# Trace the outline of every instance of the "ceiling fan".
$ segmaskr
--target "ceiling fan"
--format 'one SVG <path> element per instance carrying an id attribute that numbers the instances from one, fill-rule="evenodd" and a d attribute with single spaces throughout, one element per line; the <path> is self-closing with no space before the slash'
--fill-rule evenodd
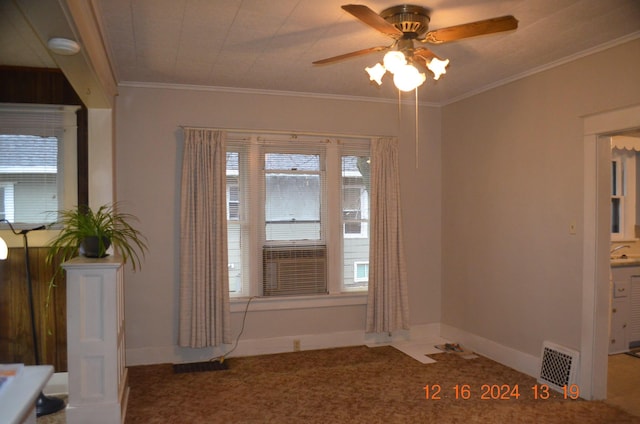
<path id="1" fill-rule="evenodd" d="M 434 53 L 426 47 L 416 47 L 416 44 L 439 44 L 477 36 L 512 30 L 517 28 L 518 22 L 513 16 L 509 15 L 429 31 L 428 26 L 430 19 L 430 10 L 425 7 L 405 4 L 387 8 L 378 14 L 365 5 L 351 4 L 341 6 L 346 11 L 369 26 L 390 37 L 394 40 L 391 45 L 372 47 L 312 62 L 316 65 L 327 64 L 354 57 L 387 50 L 394 52 L 401 52 L 407 62 L 416 62 L 432 71 L 437 79 L 444 70 L 449 61 L 443 61 Z M 385 67 L 380 66 L 378 71 L 383 73 L 376 78 L 372 75 L 373 68 L 367 68 L 372 80 L 376 80 L 380 84 L 380 79 L 387 70 L 394 73 L 388 66 L 385 59 Z"/>

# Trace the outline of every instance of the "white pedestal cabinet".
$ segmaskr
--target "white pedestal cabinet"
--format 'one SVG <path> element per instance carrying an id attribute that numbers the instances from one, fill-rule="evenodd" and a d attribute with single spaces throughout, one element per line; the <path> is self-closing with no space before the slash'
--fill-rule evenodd
<path id="1" fill-rule="evenodd" d="M 68 424 L 107 424 L 124 423 L 129 392 L 125 356 L 123 266 L 121 258 L 110 256 L 105 258 L 97 259 L 78 257 L 62 264 L 67 274 L 67 336 L 69 393 L 66 417 Z"/>

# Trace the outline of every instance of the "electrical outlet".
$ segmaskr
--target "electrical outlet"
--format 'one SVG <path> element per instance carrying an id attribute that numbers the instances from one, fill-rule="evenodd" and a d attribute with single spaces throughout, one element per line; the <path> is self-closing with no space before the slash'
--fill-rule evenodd
<path id="1" fill-rule="evenodd" d="M 293 342 L 293 351 L 296 352 L 300 351 L 301 349 L 301 341 L 298 339 L 294 339 Z"/>

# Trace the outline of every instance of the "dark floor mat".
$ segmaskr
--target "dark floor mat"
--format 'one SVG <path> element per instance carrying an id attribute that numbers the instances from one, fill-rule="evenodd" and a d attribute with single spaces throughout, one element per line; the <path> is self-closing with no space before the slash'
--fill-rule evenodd
<path id="1" fill-rule="evenodd" d="M 178 364 L 174 364 L 173 367 L 175 373 L 198 372 L 211 371 L 226 370 L 229 368 L 225 362 L 215 361 L 205 361 L 207 362 L 184 363 Z"/>

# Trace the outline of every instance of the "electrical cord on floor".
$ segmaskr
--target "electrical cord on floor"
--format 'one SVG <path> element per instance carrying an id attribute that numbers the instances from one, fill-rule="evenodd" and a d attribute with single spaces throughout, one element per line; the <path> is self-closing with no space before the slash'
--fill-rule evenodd
<path id="1" fill-rule="evenodd" d="M 250 297 L 245 308 L 242 323 L 241 329 L 235 341 L 235 343 L 231 350 L 226 353 L 226 354 L 210 359 L 210 361 L 219 361 L 221 365 L 227 356 L 233 352 L 237 348 L 240 338 L 244 332 L 245 324 L 246 319 L 250 303 L 257 296 L 252 296 L 254 297 Z"/>

